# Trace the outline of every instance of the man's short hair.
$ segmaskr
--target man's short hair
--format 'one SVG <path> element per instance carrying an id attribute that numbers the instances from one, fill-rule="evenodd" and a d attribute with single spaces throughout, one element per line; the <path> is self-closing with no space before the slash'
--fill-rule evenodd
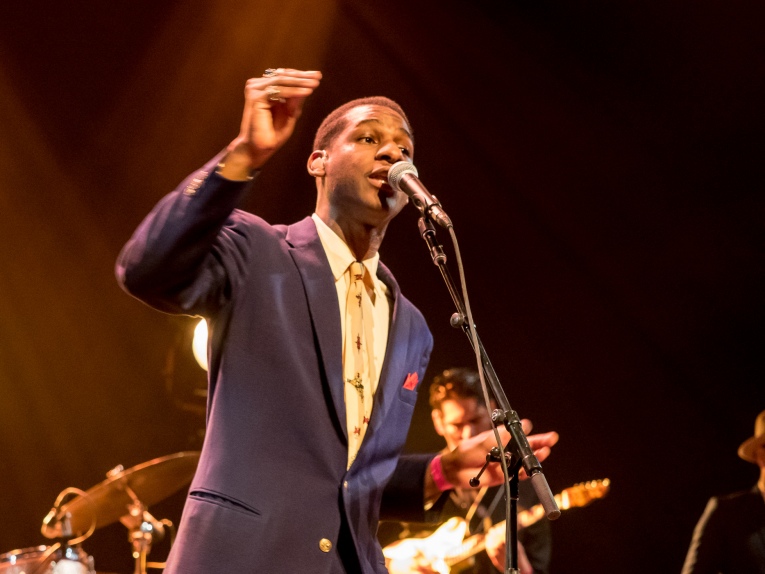
<path id="1" fill-rule="evenodd" d="M 347 125 L 346 113 L 350 110 L 357 107 L 369 105 L 375 105 L 389 108 L 399 114 L 404 120 L 409 128 L 410 134 L 413 134 L 411 125 L 405 113 L 399 104 L 389 98 L 381 96 L 373 96 L 353 100 L 344 104 L 337 108 L 324 118 L 316 133 L 313 146 L 313 150 L 319 150 L 326 149 L 337 135 L 344 130 Z"/>
<path id="2" fill-rule="evenodd" d="M 442 402 L 446 400 L 451 400 L 468 399 L 472 398 L 476 399 L 482 404 L 484 403 L 483 394 L 481 388 L 479 376 L 476 370 L 465 368 L 452 368 L 444 371 L 433 379 L 429 389 L 429 400 L 431 408 L 440 410 Z"/>

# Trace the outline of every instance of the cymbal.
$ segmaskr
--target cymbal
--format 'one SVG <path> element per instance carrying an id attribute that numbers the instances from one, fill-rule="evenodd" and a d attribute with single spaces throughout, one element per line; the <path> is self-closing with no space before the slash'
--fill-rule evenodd
<path id="1" fill-rule="evenodd" d="M 129 513 L 129 507 L 133 502 L 133 498 L 128 494 L 127 487 L 131 490 L 142 504 L 147 507 L 160 501 L 176 492 L 191 481 L 196 471 L 200 455 L 199 451 L 187 451 L 153 459 L 112 475 L 104 481 L 59 508 L 58 517 L 70 512 L 72 533 L 84 533 L 90 528 L 95 512 L 96 529 L 111 524 Z M 44 532 L 51 539 L 59 534 L 54 532 L 51 536 Z"/>

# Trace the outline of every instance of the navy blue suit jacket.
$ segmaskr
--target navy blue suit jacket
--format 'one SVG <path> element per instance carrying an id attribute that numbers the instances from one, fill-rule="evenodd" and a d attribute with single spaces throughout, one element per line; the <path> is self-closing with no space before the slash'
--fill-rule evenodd
<path id="1" fill-rule="evenodd" d="M 172 574 L 227 572 L 245 573 L 338 572 L 343 558 L 337 552 L 356 553 L 362 572 L 384 573 L 384 560 L 376 536 L 383 492 L 387 487 L 396 507 L 386 518 L 413 519 L 422 515 L 423 478 L 430 456 L 400 457 L 418 393 L 403 384 L 412 372 L 422 382 L 433 342 L 423 316 L 401 293 L 391 273 L 381 264 L 377 274 L 394 295 L 388 344 L 369 427 L 354 464 L 347 470 L 347 435 L 343 385 L 340 313 L 332 274 L 313 222 L 309 217 L 291 226 L 270 225 L 256 216 L 234 209 L 249 185 L 225 180 L 213 172 L 217 157 L 158 204 L 126 244 L 117 263 L 117 276 L 127 292 L 164 311 L 205 316 L 210 326 L 208 411 L 205 442 L 166 572 Z M 351 545 L 341 543 L 341 531 L 350 532 Z"/>

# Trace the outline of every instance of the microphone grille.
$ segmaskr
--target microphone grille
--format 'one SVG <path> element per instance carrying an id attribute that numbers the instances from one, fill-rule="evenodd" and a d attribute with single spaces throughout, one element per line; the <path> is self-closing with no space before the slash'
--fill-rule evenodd
<path id="1" fill-rule="evenodd" d="M 408 173 L 418 177 L 418 171 L 412 163 L 405 161 L 396 162 L 390 169 L 387 176 L 389 185 L 396 191 L 402 191 L 399 186 L 401 180 L 404 175 Z"/>

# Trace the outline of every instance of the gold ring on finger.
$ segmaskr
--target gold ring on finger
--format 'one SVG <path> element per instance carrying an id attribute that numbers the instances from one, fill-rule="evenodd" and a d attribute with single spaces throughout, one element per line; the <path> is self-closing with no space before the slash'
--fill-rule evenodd
<path id="1" fill-rule="evenodd" d="M 270 86 L 266 88 L 265 92 L 269 101 L 274 102 L 278 102 L 282 100 L 280 96 L 281 90 L 276 86 Z"/>

